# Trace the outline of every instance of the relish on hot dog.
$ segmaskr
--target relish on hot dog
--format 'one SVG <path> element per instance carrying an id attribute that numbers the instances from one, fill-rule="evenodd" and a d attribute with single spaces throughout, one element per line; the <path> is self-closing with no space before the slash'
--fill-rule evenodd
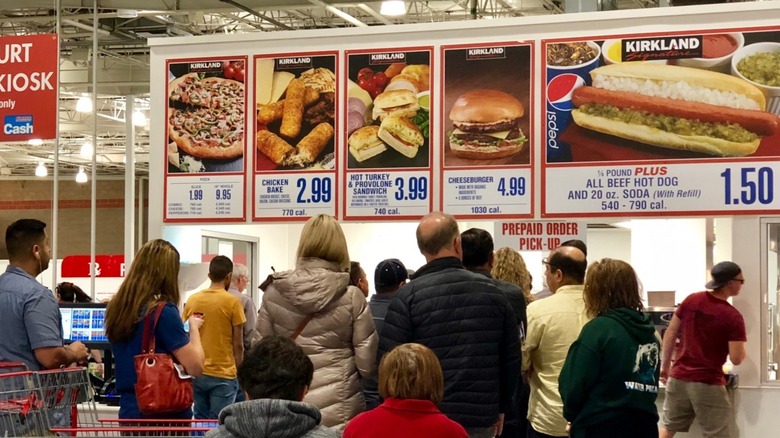
<path id="1" fill-rule="evenodd" d="M 605 66 L 590 71 L 594 86 L 580 87 L 573 92 L 572 99 L 576 109 L 571 112 L 575 123 L 581 127 L 651 145 L 673 149 L 693 151 L 722 156 L 745 156 L 756 152 L 762 136 L 774 135 L 780 125 L 779 117 L 764 111 L 766 103 L 765 97 L 758 88 L 738 78 L 720 73 L 684 67 L 642 63 L 624 63 Z"/>

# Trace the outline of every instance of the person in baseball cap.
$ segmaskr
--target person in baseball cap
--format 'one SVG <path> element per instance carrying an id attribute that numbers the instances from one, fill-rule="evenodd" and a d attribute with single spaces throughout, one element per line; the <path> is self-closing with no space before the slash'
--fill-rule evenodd
<path id="1" fill-rule="evenodd" d="M 380 262 L 377 266 L 375 272 L 375 283 L 377 291 L 380 294 L 393 293 L 409 278 L 408 271 L 402 262 L 397 259 L 387 259 Z"/>
<path id="2" fill-rule="evenodd" d="M 377 333 L 381 337 L 385 317 L 387 313 L 391 301 L 396 292 L 406 283 L 409 278 L 409 274 L 407 269 L 401 261 L 397 259 L 387 259 L 380 262 L 375 269 L 374 279 L 374 283 L 377 293 L 371 296 L 369 303 Z M 382 401 L 378 391 L 378 384 L 375 378 L 364 379 L 364 394 L 368 411 L 380 405 Z"/>
<path id="3" fill-rule="evenodd" d="M 673 438 L 677 432 L 687 432 L 695 419 L 699 422 L 702 430 L 719 431 L 734 430 L 734 406 L 726 395 L 727 380 L 724 376 L 722 365 L 728 358 L 734 366 L 741 364 L 747 356 L 746 347 L 746 329 L 743 315 L 727 300 L 739 294 L 745 279 L 740 267 L 734 262 L 727 261 L 716 264 L 711 270 L 711 280 L 705 285 L 708 290 L 691 294 L 677 307 L 664 335 L 660 373 L 660 382 L 667 384 L 659 437 L 664 438 Z"/>
<path id="4" fill-rule="evenodd" d="M 736 263 L 729 261 L 725 261 L 717 264 L 711 269 L 711 276 L 712 280 L 707 283 L 705 287 L 710 290 L 714 290 L 722 288 L 741 274 L 741 268 Z M 741 280 L 742 283 L 745 280 Z"/>

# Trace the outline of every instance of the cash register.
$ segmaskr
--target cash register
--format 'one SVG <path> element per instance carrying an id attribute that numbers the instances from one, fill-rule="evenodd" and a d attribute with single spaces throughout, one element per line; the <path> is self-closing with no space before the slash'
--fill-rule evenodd
<path id="1" fill-rule="evenodd" d="M 59 303 L 59 309 L 61 316 L 63 342 L 67 344 L 79 341 L 90 349 L 102 351 L 104 373 L 102 378 L 90 373 L 90 379 L 97 395 L 96 400 L 111 404 L 118 404 L 118 396 L 113 395 L 113 362 L 110 343 L 107 337 L 105 327 L 106 303 Z"/>

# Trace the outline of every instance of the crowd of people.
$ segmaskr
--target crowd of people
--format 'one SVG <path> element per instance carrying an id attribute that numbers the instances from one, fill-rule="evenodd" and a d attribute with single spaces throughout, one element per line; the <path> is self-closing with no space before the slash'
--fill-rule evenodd
<path id="1" fill-rule="evenodd" d="M 544 257 L 544 282 L 550 296 L 531 295 L 531 276 L 519 252 L 506 247 L 495 250 L 490 232 L 475 228 L 460 232 L 454 217 L 437 211 L 422 218 L 416 232 L 417 245 L 427 263 L 412 273 L 397 259 L 382 260 L 373 273 L 375 293 L 369 297 L 369 278 L 363 266 L 350 259 L 346 238 L 337 220 L 327 215 L 315 216 L 305 223 L 297 246 L 295 268 L 268 277 L 260 309 L 243 293 L 250 281 L 248 268 L 220 255 L 209 262 L 209 287 L 190 296 L 180 311 L 179 253 L 171 243 L 157 238 L 143 245 L 107 309 L 106 330 L 115 359 L 116 390 L 120 395 L 119 419 L 219 419 L 219 426 L 206 435 L 212 437 L 541 437 L 669 437 L 688 430 L 696 418 L 707 437 L 736 437 L 733 406 L 721 368 L 727 357 L 736 365 L 745 359 L 745 325 L 741 314 L 726 300 L 738 294 L 745 280 L 738 265 L 730 261 L 714 265 L 706 291 L 690 295 L 675 312 L 662 342 L 644 309 L 637 275 L 628 263 L 607 258 L 587 264 L 587 248 L 582 241 L 567 241 Z M 10 225 L 5 235 L 11 265 L 0 277 L 0 317 L 8 333 L 0 342 L 0 361 L 22 361 L 33 371 L 86 361 L 90 351 L 80 341 L 63 346 L 61 322 L 54 294 L 34 279 L 47 268 L 51 257 L 45 222 L 25 218 Z M 194 405 L 175 412 L 144 414 L 136 397 L 137 372 L 134 358 L 145 351 L 144 329 L 151 320 L 156 353 L 171 355 L 193 380 Z M 59 285 L 56 298 L 69 302 L 85 299 L 69 285 Z M 667 388 L 660 428 L 656 401 L 662 382 Z"/>

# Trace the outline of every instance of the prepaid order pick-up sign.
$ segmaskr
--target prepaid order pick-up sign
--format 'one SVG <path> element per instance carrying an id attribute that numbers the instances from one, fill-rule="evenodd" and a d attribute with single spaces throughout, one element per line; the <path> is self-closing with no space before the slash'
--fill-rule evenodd
<path id="1" fill-rule="evenodd" d="M 495 222 L 494 229 L 494 244 L 495 248 L 509 247 L 519 251 L 549 251 L 555 249 L 563 242 L 574 239 L 586 241 L 587 225 L 583 222 L 559 221 L 507 221 L 505 222 Z"/>
<path id="2" fill-rule="evenodd" d="M 57 35 L 53 34 L 0 37 L 0 121 L 2 125 L 0 132 L 0 142 L 19 142 L 34 139 L 53 139 L 56 135 L 56 113 L 58 93 L 57 68 L 59 58 L 58 51 Z"/>

